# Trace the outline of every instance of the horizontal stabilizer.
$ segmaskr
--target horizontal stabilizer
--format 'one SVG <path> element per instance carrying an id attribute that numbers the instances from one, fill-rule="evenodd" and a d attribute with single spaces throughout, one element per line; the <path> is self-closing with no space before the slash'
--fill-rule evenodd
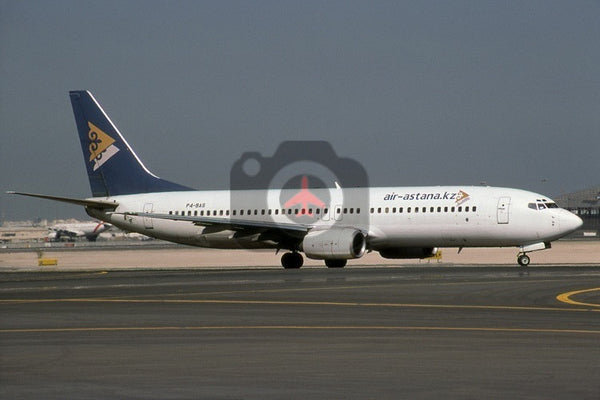
<path id="1" fill-rule="evenodd" d="M 115 201 L 102 200 L 82 199 L 63 197 L 29 193 L 12 191 L 7 191 L 6 194 L 14 194 L 45 199 L 69 203 L 87 207 L 95 208 L 100 209 L 116 209 L 119 204 Z"/>

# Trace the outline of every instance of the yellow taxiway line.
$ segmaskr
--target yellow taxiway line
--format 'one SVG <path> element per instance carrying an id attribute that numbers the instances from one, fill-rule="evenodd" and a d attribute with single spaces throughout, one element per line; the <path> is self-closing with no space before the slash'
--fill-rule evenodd
<path id="1" fill-rule="evenodd" d="M 564 303 L 573 305 L 600 308 L 600 304 L 596 303 L 579 302 L 571 299 L 572 296 L 575 296 L 583 293 L 587 293 L 596 291 L 600 291 L 600 288 L 592 288 L 588 289 L 573 291 L 561 294 L 556 297 L 557 300 Z"/>
<path id="2" fill-rule="evenodd" d="M 144 331 L 199 331 L 222 330 L 339 330 L 369 330 L 392 331 L 448 331 L 471 332 L 491 332 L 514 333 L 546 333 L 569 334 L 589 334 L 600 335 L 600 330 L 562 329 L 513 328 L 468 327 L 411 326 L 332 326 L 288 325 L 242 325 L 238 326 L 170 326 L 128 327 L 84 327 L 62 328 L 32 328 L 0 329 L 0 333 L 58 333 L 81 332 L 109 332 Z"/>
<path id="3" fill-rule="evenodd" d="M 309 301 L 289 301 L 267 300 L 230 300 L 208 299 L 156 299 L 82 298 L 59 298 L 55 299 L 21 299 L 1 300 L 0 304 L 24 304 L 47 303 L 93 303 L 152 304 L 215 304 L 270 305 L 303 306 L 359 307 L 415 308 L 460 309 L 499 310 L 524 311 L 562 311 L 572 312 L 593 311 L 600 312 L 600 309 L 592 309 L 530 306 L 477 305 L 435 304 L 391 303 L 351 302 Z M 580 303 L 569 300 L 569 304 L 580 305 L 586 305 L 594 307 L 600 307 L 600 305 L 592 304 Z M 571 295 L 584 292 L 584 291 L 565 293 L 564 295 Z"/>

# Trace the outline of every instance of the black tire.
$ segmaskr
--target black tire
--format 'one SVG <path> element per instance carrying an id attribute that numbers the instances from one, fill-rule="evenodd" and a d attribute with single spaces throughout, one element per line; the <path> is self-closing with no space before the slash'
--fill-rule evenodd
<path id="1" fill-rule="evenodd" d="M 525 254 L 521 254 L 523 255 L 519 255 L 517 259 L 518 264 L 523 267 L 527 267 L 530 263 L 530 257 Z"/>
<path id="2" fill-rule="evenodd" d="M 328 268 L 342 268 L 346 266 L 347 262 L 347 260 L 343 259 L 328 259 L 324 261 L 326 262 L 325 263 Z"/>
<path id="3" fill-rule="evenodd" d="M 281 262 L 282 266 L 286 269 L 298 269 L 302 267 L 303 263 L 303 256 L 299 253 L 284 253 L 281 258 Z"/>

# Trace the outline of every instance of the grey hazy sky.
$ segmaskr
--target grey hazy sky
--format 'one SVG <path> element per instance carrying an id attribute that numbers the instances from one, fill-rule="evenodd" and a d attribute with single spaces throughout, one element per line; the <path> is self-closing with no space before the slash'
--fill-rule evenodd
<path id="1" fill-rule="evenodd" d="M 372 186 L 488 183 L 492 185 L 525 188 L 552 196 L 598 184 L 600 137 L 600 2 L 596 1 L 327 1 L 12 1 L 0 0 L 0 219 L 84 217 L 79 207 L 4 195 L 10 189 L 68 196 L 90 196 L 89 188 L 68 94 L 69 89 L 90 89 L 150 170 L 162 177 L 196 188 L 228 188 L 230 166 L 246 151 L 258 151 L 269 157 L 282 140 L 329 140 L 340 156 L 354 158 L 365 166 Z"/>

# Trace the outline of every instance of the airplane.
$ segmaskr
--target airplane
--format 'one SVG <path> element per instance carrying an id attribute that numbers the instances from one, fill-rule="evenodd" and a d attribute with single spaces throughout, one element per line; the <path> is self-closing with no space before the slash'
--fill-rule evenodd
<path id="1" fill-rule="evenodd" d="M 77 223 L 69 223 L 53 225 L 49 229 L 48 239 L 51 241 L 59 241 L 65 237 L 71 240 L 73 240 L 78 237 L 84 237 L 89 241 L 95 241 L 101 233 L 110 229 L 113 226 L 104 222 L 81 222 Z"/>
<path id="2" fill-rule="evenodd" d="M 522 267 L 530 264 L 529 253 L 550 248 L 552 242 L 578 229 L 583 223 L 579 217 L 562 208 L 546 196 L 519 189 L 483 186 L 371 187 L 333 188 L 308 189 L 308 181 L 303 182 L 301 193 L 311 195 L 306 203 L 286 204 L 285 199 L 292 199 L 297 191 L 289 189 L 246 190 L 240 193 L 228 190 L 199 191 L 158 177 L 147 169 L 94 97 L 89 91 L 69 91 L 93 197 L 85 199 L 11 191 L 10 193 L 69 203 L 85 207 L 87 214 L 122 229 L 173 242 L 195 246 L 229 249 L 244 248 L 267 248 L 286 251 L 281 258 L 281 265 L 287 269 L 301 268 L 304 261 L 302 253 L 308 258 L 322 260 L 330 268 L 344 268 L 348 260 L 360 258 L 369 252 L 377 252 L 386 259 L 423 259 L 434 255 L 441 248 L 496 247 L 514 247 L 518 249 L 517 261 Z M 233 203 L 232 198 L 237 196 L 243 201 Z M 368 203 L 360 203 L 359 198 L 366 198 Z"/>

